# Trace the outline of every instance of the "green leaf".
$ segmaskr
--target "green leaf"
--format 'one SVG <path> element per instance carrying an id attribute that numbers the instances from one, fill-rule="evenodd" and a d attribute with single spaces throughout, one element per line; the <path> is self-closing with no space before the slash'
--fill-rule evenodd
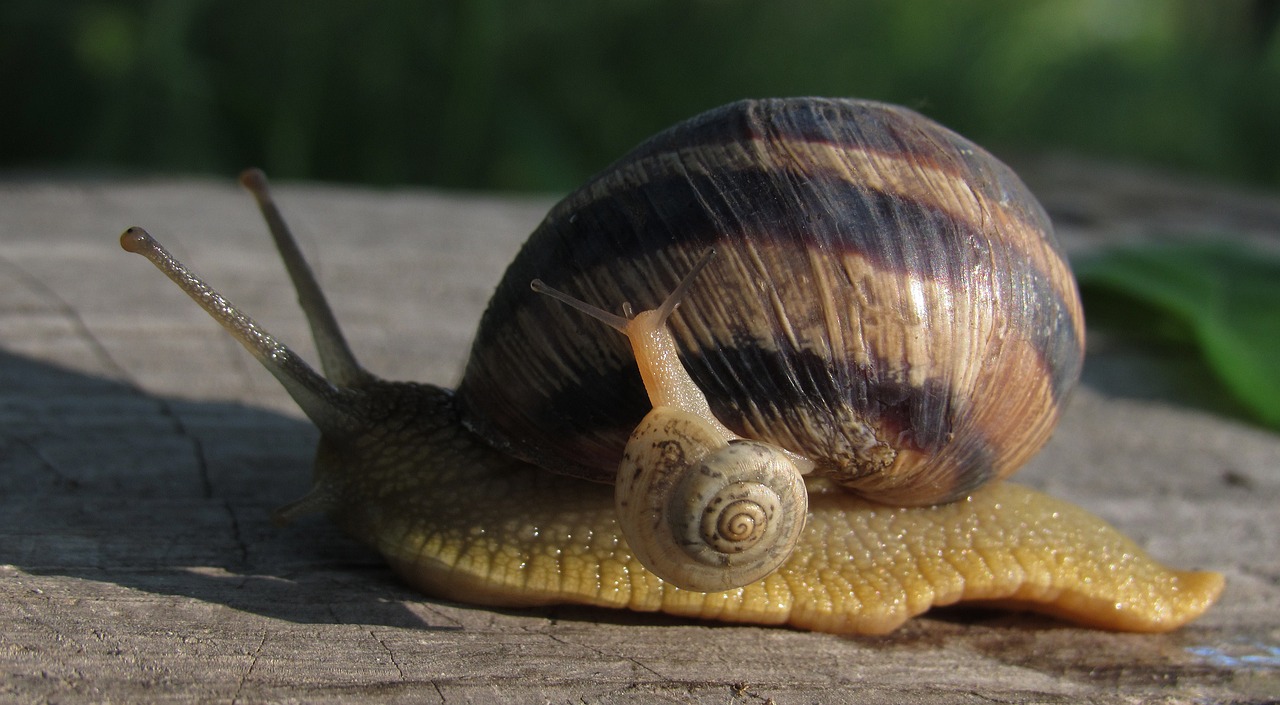
<path id="1" fill-rule="evenodd" d="M 1176 244 L 1118 248 L 1072 263 L 1089 306 L 1088 316 L 1124 325 L 1129 332 L 1169 340 L 1191 340 L 1201 351 L 1206 361 L 1230 391 L 1259 420 L 1274 428 L 1280 428 L 1280 257 L 1225 244 Z M 1141 321 L 1124 315 L 1124 311 L 1141 311 Z"/>

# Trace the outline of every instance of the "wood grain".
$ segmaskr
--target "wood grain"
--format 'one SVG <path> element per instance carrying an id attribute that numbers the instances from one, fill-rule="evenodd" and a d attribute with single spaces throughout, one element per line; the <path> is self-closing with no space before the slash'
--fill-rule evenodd
<path id="1" fill-rule="evenodd" d="M 119 250 L 116 237 L 128 225 L 143 225 L 264 325 L 314 360 L 308 335 L 254 208 L 232 181 L 8 179 L 0 189 L 0 701 L 333 702 L 987 702 L 1264 701 L 1280 697 L 1280 437 L 1235 418 L 1192 361 L 1109 344 L 1095 345 L 1061 430 L 1018 479 L 1101 514 L 1171 565 L 1224 571 L 1228 592 L 1202 620 L 1172 635 L 1142 636 L 1088 631 L 1037 617 L 980 610 L 936 612 L 885 638 L 843 638 L 778 629 L 708 625 L 647 615 L 565 608 L 499 612 L 424 598 L 399 584 L 377 558 L 318 519 L 277 530 L 268 512 L 304 491 L 315 434 L 270 377 L 146 263 Z M 365 365 L 390 378 L 456 382 L 479 313 L 502 269 L 550 201 L 285 184 L 278 194 Z M 1039 159 L 1021 169 L 1050 210 L 1071 253 L 1121 239 L 1223 235 L 1280 251 L 1280 199 L 1103 165 Z"/>

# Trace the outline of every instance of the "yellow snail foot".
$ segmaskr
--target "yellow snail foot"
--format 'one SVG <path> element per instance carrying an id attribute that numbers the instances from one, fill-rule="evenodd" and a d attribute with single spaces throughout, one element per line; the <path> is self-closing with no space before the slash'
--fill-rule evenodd
<path id="1" fill-rule="evenodd" d="M 666 613 L 703 619 L 793 626 L 822 632 L 884 634 L 931 607 L 966 602 L 996 603 L 1043 613 L 1092 627 L 1145 632 L 1170 631 L 1197 617 L 1215 601 L 1225 584 L 1220 573 L 1171 571 L 1101 519 L 1073 505 L 1013 483 L 998 483 L 955 503 L 935 507 L 893 508 L 871 503 L 840 491 L 814 493 L 807 527 L 791 558 L 773 575 L 741 588 L 713 594 L 676 589 L 647 571 L 633 556 L 615 523 L 611 488 L 508 465 L 491 471 L 443 473 L 423 482 L 421 493 L 402 487 L 400 511 L 380 512 L 379 548 L 408 582 L 432 594 L 469 603 L 504 606 L 572 603 Z"/>

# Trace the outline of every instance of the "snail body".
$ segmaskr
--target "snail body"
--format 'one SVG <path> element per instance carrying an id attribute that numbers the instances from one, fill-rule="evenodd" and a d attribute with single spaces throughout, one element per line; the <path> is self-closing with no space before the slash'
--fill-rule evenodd
<path id="1" fill-rule="evenodd" d="M 1079 373 L 1084 328 L 1075 284 L 1042 210 L 1013 173 L 980 148 L 911 111 L 868 101 L 795 99 L 735 102 L 656 135 L 553 208 L 507 270 L 481 322 L 464 378 L 456 390 L 379 380 L 358 366 L 256 171 L 242 177 L 260 202 L 315 333 L 325 376 L 318 375 L 136 228 L 122 236 L 122 245 L 151 259 L 272 370 L 322 432 L 312 492 L 279 512 L 284 520 L 317 509 L 380 551 L 407 581 L 432 594 L 483 604 L 511 606 L 571 602 L 844 632 L 885 632 L 932 605 L 967 600 L 1005 601 L 1093 625 L 1147 631 L 1170 630 L 1203 612 L 1223 588 L 1220 574 L 1166 570 L 1097 517 L 1031 490 L 1003 481 L 1045 442 Z M 701 482 L 746 465 L 789 477 L 789 489 L 761 499 L 735 484 L 722 497 Z M 627 335 L 583 333 L 580 302 L 643 309 L 610 322 Z M 689 496 L 736 508 L 723 523 L 690 516 Z M 675 555 L 670 544 L 719 545 L 711 559 Z M 764 526 L 782 529 L 781 550 L 755 550 Z M 530 292 L 529 281 L 541 277 L 560 294 L 569 307 Z M 698 273 L 697 260 L 710 248 L 717 255 Z M 677 488 L 674 505 L 653 497 Z M 631 481 L 657 469 L 657 481 Z"/>

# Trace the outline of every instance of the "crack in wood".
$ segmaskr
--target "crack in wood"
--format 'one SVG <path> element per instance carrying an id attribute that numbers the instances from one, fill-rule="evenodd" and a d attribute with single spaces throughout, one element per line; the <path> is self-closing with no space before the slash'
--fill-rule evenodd
<path id="1" fill-rule="evenodd" d="M 369 635 L 384 649 L 396 670 L 400 681 L 404 682 L 409 680 L 391 648 L 388 645 L 374 630 L 370 630 Z"/>
<path id="2" fill-rule="evenodd" d="M 268 632 L 264 629 L 261 633 L 261 637 L 259 642 L 251 657 L 251 661 L 239 680 L 236 690 L 231 699 L 232 705 L 238 705 L 241 701 L 241 697 L 247 682 L 256 668 L 259 659 L 268 637 Z"/>

